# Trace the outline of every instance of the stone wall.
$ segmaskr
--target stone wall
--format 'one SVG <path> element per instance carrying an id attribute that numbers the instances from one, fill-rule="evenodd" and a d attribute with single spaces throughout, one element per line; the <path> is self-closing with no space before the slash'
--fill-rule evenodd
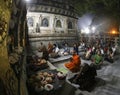
<path id="1" fill-rule="evenodd" d="M 35 35 L 36 33 L 41 35 L 46 34 L 55 34 L 53 33 L 59 34 L 57 33 L 61 34 L 61 33 L 65 34 L 72 33 L 76 33 L 77 29 L 76 25 L 77 23 L 77 19 L 66 16 L 54 14 L 49 13 L 33 12 L 28 12 L 27 15 L 28 24 L 29 28 L 29 34 L 31 35 Z M 71 26 L 68 27 L 68 25 L 70 22 Z M 45 21 L 47 22 L 42 24 L 42 22 L 43 22 Z M 37 31 L 37 29 L 38 28 L 41 30 Z"/>
<path id="2" fill-rule="evenodd" d="M 46 2 L 39 0 L 33 0 L 35 1 L 30 1 L 27 5 L 27 17 L 29 36 L 30 41 L 34 41 L 41 42 L 39 41 L 46 42 L 50 42 L 48 41 L 57 42 L 62 42 L 63 40 L 67 41 L 68 40 L 74 41 L 78 40 L 77 29 L 77 16 L 75 15 L 74 8 L 72 9 L 71 10 L 72 6 L 68 3 L 63 2 L 65 3 L 54 2 L 50 0 L 50 2 Z"/>
<path id="3" fill-rule="evenodd" d="M 25 74 L 22 72 L 26 70 L 22 67 L 24 67 L 25 59 L 25 51 L 24 53 L 25 47 L 26 36 L 25 29 L 25 24 L 26 14 L 24 0 L 1 0 L 0 3 L 0 89 L 3 89 L 1 90 L 0 91 L 0 95 L 27 95 L 27 92 L 25 82 Z"/>

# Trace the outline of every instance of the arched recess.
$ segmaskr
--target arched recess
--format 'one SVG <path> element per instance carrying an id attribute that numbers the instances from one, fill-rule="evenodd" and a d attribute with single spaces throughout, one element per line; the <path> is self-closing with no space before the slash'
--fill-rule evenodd
<path id="1" fill-rule="evenodd" d="M 56 27 L 58 28 L 62 28 L 62 24 L 60 20 L 57 20 L 56 23 Z"/>
<path id="2" fill-rule="evenodd" d="M 34 23 L 34 21 L 32 17 L 28 17 L 27 22 L 29 27 L 33 27 Z"/>
<path id="3" fill-rule="evenodd" d="M 43 18 L 45 19 L 42 19 L 41 26 L 44 27 L 48 27 L 49 26 L 49 22 L 47 18 Z"/>
<path id="4" fill-rule="evenodd" d="M 73 29 L 73 25 L 72 21 L 68 21 L 68 29 Z"/>

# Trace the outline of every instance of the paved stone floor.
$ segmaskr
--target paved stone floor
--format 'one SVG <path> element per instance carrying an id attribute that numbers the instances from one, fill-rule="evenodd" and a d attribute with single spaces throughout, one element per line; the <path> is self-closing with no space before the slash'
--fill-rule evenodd
<path id="1" fill-rule="evenodd" d="M 120 59 L 119 55 L 118 55 L 115 62 L 113 63 L 109 63 L 105 61 L 104 60 L 104 64 L 100 70 L 97 70 L 97 75 L 98 81 L 95 88 L 94 87 L 93 91 L 89 92 L 85 91 L 82 91 L 78 89 L 73 89 L 75 88 L 70 89 L 71 90 L 75 93 L 74 94 L 72 93 L 73 94 L 67 92 L 69 94 L 65 94 L 66 95 L 120 95 Z M 68 60 L 65 61 L 61 62 L 63 61 L 54 64 L 55 67 L 60 68 L 63 66 L 64 68 L 64 63 L 70 61 Z M 85 63 L 83 62 L 90 64 L 90 61 L 88 61 L 82 60 L 82 63 Z M 64 89 L 65 92 L 62 93 L 66 93 L 66 92 Z M 61 95 L 65 95 L 63 94 L 61 94 Z M 69 90 L 67 89 L 65 89 L 67 90 Z"/>
<path id="2" fill-rule="evenodd" d="M 110 63 L 106 61 L 104 61 L 104 64 L 100 70 L 97 70 L 97 83 L 94 89 L 90 92 L 86 91 L 82 91 L 78 89 L 74 88 L 74 85 L 72 88 L 72 85 L 66 84 L 60 95 L 65 95 L 63 94 L 67 95 L 120 95 L 120 58 L 118 54 L 115 59 L 116 59 L 114 63 Z M 64 67 L 64 63 L 69 62 L 69 60 L 65 60 L 63 61 L 59 61 L 53 64 L 53 65 L 55 68 L 59 68 Z M 86 63 L 90 64 L 92 62 L 88 61 L 82 59 L 82 63 Z M 66 55 L 65 57 L 67 57 Z M 72 94 L 71 93 L 72 90 Z"/>

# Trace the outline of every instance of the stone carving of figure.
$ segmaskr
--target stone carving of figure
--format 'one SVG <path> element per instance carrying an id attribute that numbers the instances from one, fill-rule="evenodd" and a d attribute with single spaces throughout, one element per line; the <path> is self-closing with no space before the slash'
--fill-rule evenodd
<path id="1" fill-rule="evenodd" d="M 36 25 L 36 33 L 39 33 L 40 32 L 40 28 L 38 22 Z"/>

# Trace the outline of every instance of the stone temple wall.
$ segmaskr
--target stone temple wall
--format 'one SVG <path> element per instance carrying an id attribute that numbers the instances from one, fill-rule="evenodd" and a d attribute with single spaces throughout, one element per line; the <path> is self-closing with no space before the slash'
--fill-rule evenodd
<path id="1" fill-rule="evenodd" d="M 53 2 L 48 4 L 47 2 L 40 2 L 40 5 L 38 1 L 37 5 L 34 1 L 34 3 L 28 4 L 27 7 L 27 17 L 29 36 L 29 40 L 33 42 L 45 42 L 45 43 L 50 41 L 55 42 L 69 41 L 69 40 L 73 41 L 77 41 L 78 40 L 77 37 L 77 18 L 74 12 L 69 5 L 60 3 Z M 44 3 L 46 4 L 41 4 Z M 64 9 L 63 7 L 64 5 Z M 36 1 L 37 3 L 37 0 Z"/>
<path id="2" fill-rule="evenodd" d="M 28 23 L 29 35 L 30 41 L 45 41 L 49 40 L 47 41 L 51 40 L 54 41 L 67 40 L 71 39 L 72 40 L 76 40 L 77 31 L 76 22 L 77 24 L 77 19 L 65 16 L 53 14 L 32 12 L 28 12 L 27 15 Z M 46 23 L 43 22 L 46 21 Z M 69 28 L 68 26 L 69 24 Z"/>

